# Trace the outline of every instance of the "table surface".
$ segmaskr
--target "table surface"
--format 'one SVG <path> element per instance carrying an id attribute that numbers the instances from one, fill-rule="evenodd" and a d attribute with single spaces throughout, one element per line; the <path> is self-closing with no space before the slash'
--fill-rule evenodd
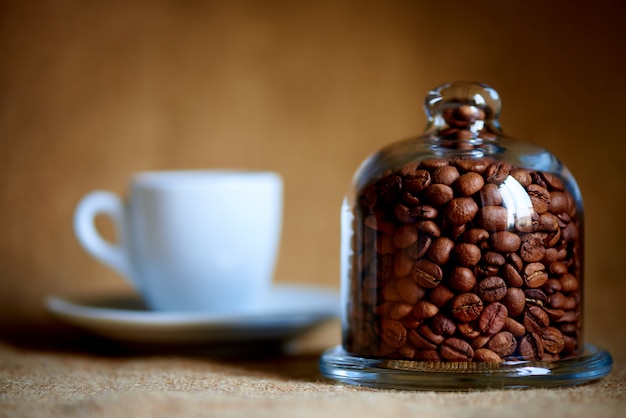
<path id="1" fill-rule="evenodd" d="M 539 416 L 549 412 L 549 417 L 626 417 L 626 374 L 623 333 L 615 333 L 602 341 L 612 353 L 615 363 L 610 375 L 596 382 L 568 388 L 450 392 L 386 390 L 346 385 L 324 378 L 318 370 L 319 354 L 339 341 L 340 324 L 333 319 L 280 348 L 253 349 L 245 354 L 184 352 L 176 349 L 149 352 L 130 349 L 55 326 L 36 328 L 22 325 L 4 333 L 0 348 L 0 416 L 13 417 L 88 417 L 236 416 L 307 417 L 332 416 L 348 417 L 415 416 L 439 417 L 458 416 L 496 416 L 500 417 Z"/>

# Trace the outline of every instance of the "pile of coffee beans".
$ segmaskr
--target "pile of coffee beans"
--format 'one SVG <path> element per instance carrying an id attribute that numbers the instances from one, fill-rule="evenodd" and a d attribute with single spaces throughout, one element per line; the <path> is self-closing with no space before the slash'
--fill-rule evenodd
<path id="1" fill-rule="evenodd" d="M 352 229 L 352 255 L 349 276 L 349 299 L 344 327 L 344 347 L 352 354 L 366 357 L 428 361 L 470 362 L 497 362 L 513 360 L 556 360 L 577 355 L 580 348 L 582 296 L 582 240 L 576 202 L 560 177 L 554 174 L 522 168 L 491 158 L 459 157 L 433 158 L 409 164 L 392 171 L 360 190 L 354 209 Z"/>

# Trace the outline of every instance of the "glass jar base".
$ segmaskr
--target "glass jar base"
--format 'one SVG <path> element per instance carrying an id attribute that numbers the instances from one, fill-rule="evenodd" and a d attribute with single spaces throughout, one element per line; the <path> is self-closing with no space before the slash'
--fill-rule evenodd
<path id="1" fill-rule="evenodd" d="M 340 345 L 325 351 L 320 360 L 320 370 L 324 376 L 344 383 L 379 388 L 417 390 L 462 391 L 481 389 L 530 388 L 568 386 L 581 384 L 602 378 L 610 373 L 613 361 L 610 353 L 587 343 L 581 356 L 571 359 L 548 362 L 535 362 L 529 361 L 494 363 L 423 362 L 406 360 L 391 360 L 364 358 L 348 354 Z"/>

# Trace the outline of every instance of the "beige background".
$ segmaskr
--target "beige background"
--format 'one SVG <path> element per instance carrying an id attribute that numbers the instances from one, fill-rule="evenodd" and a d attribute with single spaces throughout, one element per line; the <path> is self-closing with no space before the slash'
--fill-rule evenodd
<path id="1" fill-rule="evenodd" d="M 496 87 L 504 101 L 502 124 L 507 134 L 543 145 L 560 157 L 576 176 L 585 198 L 587 227 L 587 313 L 596 317 L 623 312 L 626 197 L 624 118 L 626 110 L 624 74 L 626 29 L 621 1 L 538 1 L 511 2 L 399 1 L 1 1 L 0 5 L 0 324 L 43 320 L 42 297 L 49 293 L 88 293 L 126 291 L 130 287 L 111 271 L 89 257 L 78 245 L 72 233 L 72 211 L 82 195 L 98 187 L 124 193 L 128 176 L 135 171 L 178 168 L 246 168 L 278 170 L 284 176 L 286 189 L 283 239 L 276 277 L 280 281 L 339 285 L 339 205 L 359 161 L 386 143 L 420 133 L 426 124 L 421 104 L 427 90 L 449 80 L 478 80 Z M 598 322 L 590 337 L 623 331 Z"/>

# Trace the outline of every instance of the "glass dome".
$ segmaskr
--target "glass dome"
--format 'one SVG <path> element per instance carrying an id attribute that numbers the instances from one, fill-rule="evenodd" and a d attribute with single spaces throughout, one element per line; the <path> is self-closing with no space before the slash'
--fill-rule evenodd
<path id="1" fill-rule="evenodd" d="M 558 363 L 567 377 L 557 384 L 580 381 L 575 367 L 589 368 L 579 360 L 590 357 L 583 342 L 584 222 L 582 200 L 577 183 L 567 168 L 553 155 L 541 147 L 504 137 L 499 125 L 500 101 L 498 93 L 485 84 L 461 82 L 442 85 L 427 94 L 425 101 L 428 124 L 424 135 L 390 144 L 364 161 L 357 171 L 342 207 L 341 235 L 342 346 L 322 357 L 322 370 L 331 377 L 345 376 L 346 368 L 357 374 L 355 383 L 380 385 L 382 375 L 393 376 L 390 386 L 424 385 L 459 386 L 440 383 L 446 374 L 458 383 L 459 372 L 466 383 L 468 370 L 479 371 L 475 384 L 493 384 L 483 373 L 493 374 L 495 367 L 507 377 L 512 365 L 542 362 L 552 378 L 540 380 L 554 382 L 554 368 Z M 610 370 L 610 355 L 596 350 L 593 359 L 603 358 L 604 366 L 596 369 L 605 374 Z M 517 367 L 512 373 L 514 385 L 520 385 Z M 411 380 L 418 375 L 420 385 Z"/>

